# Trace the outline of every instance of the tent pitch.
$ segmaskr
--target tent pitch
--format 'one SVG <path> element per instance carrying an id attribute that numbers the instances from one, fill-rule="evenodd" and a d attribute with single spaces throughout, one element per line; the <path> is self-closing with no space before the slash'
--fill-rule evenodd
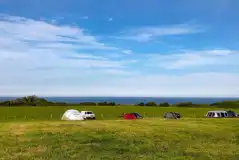
<path id="1" fill-rule="evenodd" d="M 61 119 L 64 120 L 84 120 L 83 116 L 82 115 L 78 110 L 70 109 L 71 110 L 67 110 L 63 115 Z"/>
<path id="2" fill-rule="evenodd" d="M 142 119 L 143 117 L 138 113 L 124 113 L 122 117 L 125 119 L 134 119 L 132 120 L 137 119 Z"/>
<path id="3" fill-rule="evenodd" d="M 164 118 L 167 119 L 180 119 L 181 117 L 181 115 L 179 113 L 175 112 L 168 112 L 164 114 Z"/>

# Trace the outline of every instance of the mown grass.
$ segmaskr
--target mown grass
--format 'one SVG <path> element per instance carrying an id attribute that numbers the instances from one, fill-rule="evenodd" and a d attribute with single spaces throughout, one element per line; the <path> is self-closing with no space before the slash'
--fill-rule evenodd
<path id="1" fill-rule="evenodd" d="M 144 160 L 230 160 L 239 160 L 239 119 L 214 119 L 192 118 L 184 118 L 180 120 L 168 120 L 148 118 L 146 119 L 132 121 L 122 120 L 106 120 L 86 121 L 68 122 L 58 121 L 12 122 L 8 123 L 0 122 L 0 159 L 8 160 L 12 159 L 37 160 L 64 160 L 68 159 L 85 160 L 133 160 L 137 159 Z"/>
<path id="2" fill-rule="evenodd" d="M 125 112 L 138 112 L 144 116 L 145 117 L 162 117 L 165 112 L 172 111 L 178 112 L 184 117 L 201 118 L 210 110 L 223 110 L 222 108 L 216 109 L 218 108 L 195 108 L 173 107 L 151 107 L 129 106 L 99 106 L 89 107 L 91 106 L 85 107 L 80 106 L 64 107 L 58 107 L 54 106 L 56 107 L 0 107 L 0 121 L 32 121 L 45 120 L 43 121 L 52 120 L 59 120 L 65 111 L 69 109 L 88 110 L 93 111 L 96 115 L 97 119 L 102 120 L 118 119 L 121 114 Z M 230 109 L 237 112 L 239 112 L 239 109 Z"/>

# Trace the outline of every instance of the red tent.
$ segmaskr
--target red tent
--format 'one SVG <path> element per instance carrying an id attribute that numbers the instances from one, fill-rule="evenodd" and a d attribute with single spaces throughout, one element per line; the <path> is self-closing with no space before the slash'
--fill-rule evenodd
<path id="1" fill-rule="evenodd" d="M 137 117 L 135 116 L 136 115 L 131 113 L 127 113 L 123 115 L 123 118 L 126 119 L 137 119 Z"/>

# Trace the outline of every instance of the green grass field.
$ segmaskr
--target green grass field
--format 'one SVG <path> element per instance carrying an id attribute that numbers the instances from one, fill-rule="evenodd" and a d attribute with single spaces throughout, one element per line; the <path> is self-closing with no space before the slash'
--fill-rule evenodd
<path id="1" fill-rule="evenodd" d="M 52 120 L 60 120 L 61 117 L 65 111 L 69 109 L 88 110 L 93 111 L 96 115 L 97 119 L 102 120 L 111 120 L 118 119 L 118 118 L 122 113 L 127 112 L 138 112 L 144 116 L 145 117 L 153 117 L 158 118 L 162 117 L 165 112 L 172 111 L 179 112 L 183 117 L 192 118 L 203 118 L 207 111 L 212 110 L 223 110 L 222 108 L 216 109 L 218 108 L 195 108 L 173 107 L 151 107 L 129 106 L 103 106 L 83 107 L 73 106 L 71 107 L 0 107 L 0 121 L 24 121 L 45 120 L 43 121 Z M 239 109 L 230 109 L 235 111 L 239 113 Z M 226 110 L 231 110 L 227 108 Z"/>
<path id="2" fill-rule="evenodd" d="M 206 108 L 165 108 L 145 107 L 127 106 L 125 107 L 37 107 L 24 107 L 0 108 L 0 159 L 7 160 L 13 160 L 17 159 L 28 160 L 64 160 L 68 159 L 85 160 L 133 160 L 137 159 L 148 160 L 210 160 L 239 160 L 239 119 L 212 119 L 202 118 L 208 110 L 213 110 Z M 65 110 L 72 108 L 83 110 L 91 110 L 95 112 L 98 120 L 88 121 L 78 121 L 74 122 L 60 121 L 60 118 Z M 133 121 L 119 119 L 118 116 L 124 112 L 133 112 L 131 111 L 139 112 L 147 118 Z M 182 114 L 183 118 L 179 120 L 166 120 L 162 119 L 163 113 L 168 111 L 176 111 Z"/>

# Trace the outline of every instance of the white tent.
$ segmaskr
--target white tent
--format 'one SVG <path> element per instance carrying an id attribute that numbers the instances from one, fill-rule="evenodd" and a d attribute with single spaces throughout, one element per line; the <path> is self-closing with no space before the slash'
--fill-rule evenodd
<path id="1" fill-rule="evenodd" d="M 82 115 L 78 110 L 70 109 L 71 110 L 67 110 L 63 115 L 61 119 L 64 120 L 84 120 L 83 116 Z"/>

